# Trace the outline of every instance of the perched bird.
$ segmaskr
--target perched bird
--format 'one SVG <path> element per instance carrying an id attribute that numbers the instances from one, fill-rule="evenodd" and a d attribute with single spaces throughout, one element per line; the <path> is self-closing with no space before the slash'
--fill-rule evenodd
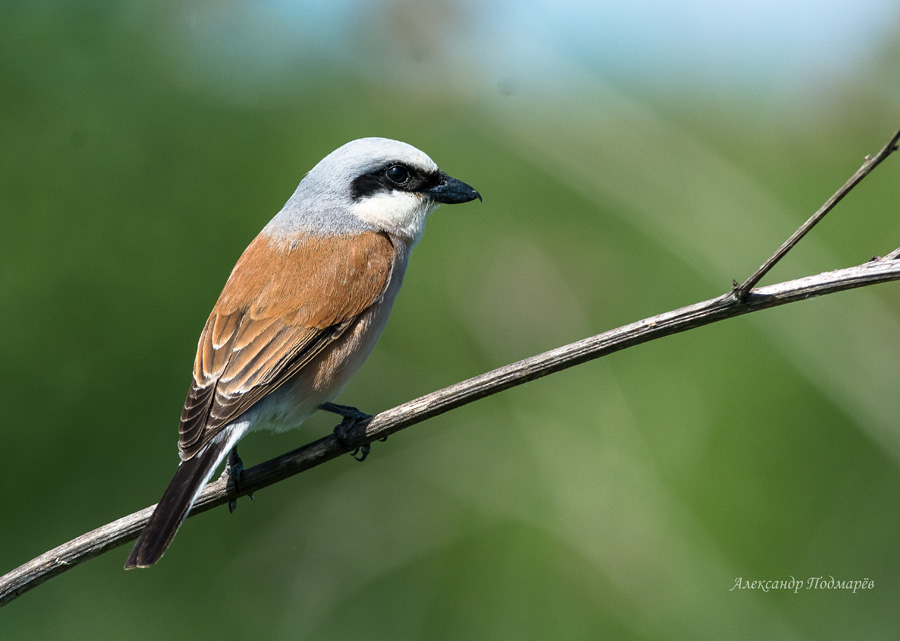
<path id="1" fill-rule="evenodd" d="M 181 463 L 125 563 L 126 569 L 151 566 L 161 558 L 206 482 L 243 436 L 259 427 L 280 430 L 295 428 L 320 408 L 341 413 L 344 408 L 330 404 L 369 355 L 383 330 L 407 268 L 410 252 L 421 238 L 428 215 L 441 204 L 464 203 L 481 197 L 474 188 L 443 173 L 427 155 L 406 143 L 383 138 L 367 138 L 350 141 L 324 158 L 307 174 L 286 204 L 244 251 L 233 270 L 201 333 L 190 387 L 181 416 L 179 446 Z"/>

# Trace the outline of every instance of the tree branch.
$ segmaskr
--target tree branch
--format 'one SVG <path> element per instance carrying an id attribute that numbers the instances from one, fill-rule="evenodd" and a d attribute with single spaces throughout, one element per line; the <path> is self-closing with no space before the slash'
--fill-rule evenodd
<path id="1" fill-rule="evenodd" d="M 443 413 L 499 392 L 632 346 L 737 316 L 841 291 L 900 279 L 900 259 L 882 258 L 854 267 L 824 273 L 753 290 L 743 302 L 732 293 L 635 322 L 496 369 L 418 398 L 380 413 L 366 424 L 357 424 L 346 434 L 350 447 L 362 446 Z M 135 539 L 156 506 L 151 506 L 98 528 L 45 553 L 0 578 L 0 607 L 30 589 L 84 561 Z M 332 434 L 246 470 L 241 475 L 239 493 L 224 477 L 211 483 L 202 492 L 190 513 L 195 515 L 261 489 L 347 453 Z"/>
<path id="2" fill-rule="evenodd" d="M 874 156 L 866 156 L 863 164 L 839 190 L 834 194 L 796 231 L 780 246 L 776 252 L 741 285 L 735 284 L 734 293 L 738 299 L 744 300 L 751 290 L 803 237 L 837 205 L 844 196 L 848 193 L 892 153 L 897 150 L 900 139 L 900 130 L 898 130 L 883 148 Z"/>
<path id="3" fill-rule="evenodd" d="M 752 312 L 846 290 L 900 279 L 900 248 L 885 256 L 854 267 L 833 271 L 756 289 L 751 289 L 797 241 L 844 196 L 896 148 L 900 135 L 900 130 L 874 159 L 867 159 L 862 168 L 749 279 L 722 296 L 648 318 L 543 353 L 499 368 L 423 396 L 380 413 L 366 423 L 359 423 L 349 430 L 344 441 L 351 447 L 360 447 L 438 415 L 496 393 L 635 345 Z M 43 582 L 87 560 L 135 539 L 156 507 L 150 506 L 80 536 L 43 554 L 0 578 L 0 608 Z M 195 515 L 256 491 L 347 453 L 332 434 L 304 446 L 246 470 L 241 475 L 239 492 L 226 477 L 210 483 L 199 496 L 189 515 Z"/>

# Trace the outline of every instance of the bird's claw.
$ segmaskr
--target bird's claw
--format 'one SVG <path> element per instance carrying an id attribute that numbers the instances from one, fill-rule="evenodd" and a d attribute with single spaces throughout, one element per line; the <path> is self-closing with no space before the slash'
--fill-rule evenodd
<path id="1" fill-rule="evenodd" d="M 244 470 L 243 462 L 238 453 L 236 447 L 232 449 L 227 458 L 226 465 L 222 475 L 228 478 L 228 483 L 234 491 L 239 493 L 241 476 Z M 231 498 L 228 503 L 229 511 L 231 514 L 236 510 L 237 504 L 237 498 Z M 251 500 L 254 498 L 252 493 L 248 495 Z"/>
<path id="2" fill-rule="evenodd" d="M 372 416 L 353 407 L 337 405 L 332 403 L 326 403 L 321 406 L 323 410 L 343 416 L 341 423 L 334 428 L 334 435 L 339 445 L 348 452 L 349 452 L 354 459 L 361 462 L 365 460 L 371 451 L 371 445 L 367 443 L 355 448 L 349 444 L 349 432 L 356 424 L 371 421 Z M 384 441 L 388 437 L 382 437 L 379 441 Z"/>

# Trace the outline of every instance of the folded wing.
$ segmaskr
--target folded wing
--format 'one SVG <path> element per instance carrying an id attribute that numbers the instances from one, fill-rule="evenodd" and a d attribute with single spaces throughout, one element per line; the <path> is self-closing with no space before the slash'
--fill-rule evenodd
<path id="1" fill-rule="evenodd" d="M 309 236 L 287 243 L 261 235 L 255 239 L 240 258 L 201 334 L 191 384 L 181 417 L 179 448 L 183 459 L 190 459 L 225 426 L 288 380 L 331 344 L 383 295 L 390 281 L 394 257 L 394 248 L 388 236 L 380 233 L 367 232 L 350 236 Z"/>

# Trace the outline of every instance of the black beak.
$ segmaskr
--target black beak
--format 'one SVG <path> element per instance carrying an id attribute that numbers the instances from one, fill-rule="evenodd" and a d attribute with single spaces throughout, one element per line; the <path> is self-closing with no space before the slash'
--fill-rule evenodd
<path id="1" fill-rule="evenodd" d="M 439 183 L 425 191 L 431 198 L 437 202 L 445 204 L 457 204 L 471 201 L 475 199 L 482 200 L 481 195 L 472 187 L 464 183 L 445 174 L 441 173 L 441 179 Z"/>

